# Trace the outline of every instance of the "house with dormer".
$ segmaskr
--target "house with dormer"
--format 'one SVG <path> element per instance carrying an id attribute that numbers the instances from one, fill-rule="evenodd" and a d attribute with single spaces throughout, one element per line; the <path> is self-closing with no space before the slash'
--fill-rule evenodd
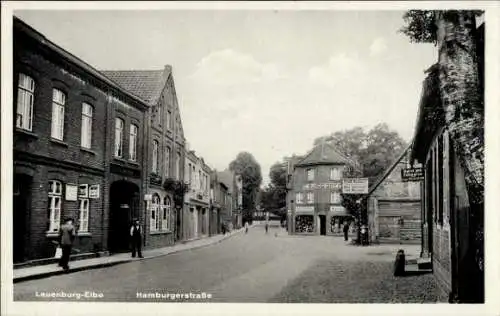
<path id="1" fill-rule="evenodd" d="M 148 159 L 145 159 L 147 173 L 143 177 L 145 189 L 144 201 L 146 209 L 143 219 L 145 238 L 145 247 L 161 247 L 171 245 L 182 238 L 183 234 L 182 216 L 183 204 L 183 193 L 176 192 L 175 188 L 184 187 L 184 179 L 185 141 L 180 113 L 171 66 L 167 64 L 163 69 L 153 70 L 131 70 L 103 71 L 104 75 L 123 88 L 144 101 L 149 105 L 147 127 L 144 144 Z"/>
<path id="2" fill-rule="evenodd" d="M 342 180 L 347 169 L 354 164 L 352 160 L 334 148 L 330 143 L 323 142 L 318 144 L 306 155 L 299 157 L 295 156 L 288 160 L 288 190 L 287 194 L 288 224 L 288 230 L 290 234 L 331 235 L 339 235 L 342 231 L 342 224 L 346 221 L 352 224 L 354 219 L 342 205 Z"/>

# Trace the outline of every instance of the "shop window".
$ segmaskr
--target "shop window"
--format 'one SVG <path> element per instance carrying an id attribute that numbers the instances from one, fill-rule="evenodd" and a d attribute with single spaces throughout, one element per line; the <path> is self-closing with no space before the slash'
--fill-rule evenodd
<path id="1" fill-rule="evenodd" d="M 312 215 L 299 215 L 295 217 L 295 231 L 298 233 L 310 233 L 314 232 L 314 219 Z"/>
<path id="2" fill-rule="evenodd" d="M 164 200 L 161 217 L 161 230 L 165 231 L 169 231 L 171 229 L 170 225 L 171 207 L 171 202 L 169 197 L 165 197 Z"/>

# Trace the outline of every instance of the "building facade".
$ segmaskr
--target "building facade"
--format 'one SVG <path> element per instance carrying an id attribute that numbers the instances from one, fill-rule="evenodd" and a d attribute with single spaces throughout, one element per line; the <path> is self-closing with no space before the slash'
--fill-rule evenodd
<path id="1" fill-rule="evenodd" d="M 188 240 L 206 237 L 209 235 L 209 223 L 211 207 L 210 206 L 210 179 L 211 171 L 202 158 L 196 156 L 195 152 L 191 150 L 186 153 L 185 172 L 185 176 L 189 184 L 189 189 L 184 198 L 184 239 Z"/>
<path id="2" fill-rule="evenodd" d="M 288 233 L 293 234 L 332 235 L 342 234 L 342 224 L 346 221 L 353 224 L 353 218 L 342 205 L 341 195 L 342 191 L 342 181 L 345 169 L 351 164 L 349 159 L 337 151 L 328 143 L 323 143 L 314 147 L 306 156 L 289 159 L 289 171 L 287 200 L 288 218 Z"/>
<path id="3" fill-rule="evenodd" d="M 407 182 L 402 179 L 402 170 L 411 167 L 409 159 L 409 147 L 398 158 L 370 188 L 368 194 L 368 222 L 371 242 L 408 243 L 421 243 L 421 182 Z"/>
<path id="4" fill-rule="evenodd" d="M 235 212 L 237 204 L 237 194 L 235 174 L 229 170 L 225 170 L 217 173 L 217 178 L 221 185 L 221 194 L 223 200 L 221 204 L 221 224 L 224 224 L 226 227 L 233 226 L 233 222 L 236 222 L 237 218 Z"/>
<path id="5" fill-rule="evenodd" d="M 147 116 L 146 106 L 140 99 L 124 90 L 86 63 L 64 50 L 18 19 L 14 17 L 14 114 L 14 181 L 13 212 L 14 262 L 18 263 L 36 259 L 54 257 L 59 228 L 64 218 L 74 218 L 78 230 L 74 246 L 82 255 L 115 250 L 122 246 L 117 240 L 126 236 L 131 217 L 142 214 L 142 206 L 139 201 L 143 191 L 143 146 Z M 115 194 L 118 187 L 128 193 L 125 198 L 120 198 Z M 134 137 L 130 137 L 130 130 L 134 130 Z"/>
<path id="6" fill-rule="evenodd" d="M 168 246 L 181 239 L 182 233 L 182 204 L 174 189 L 178 183 L 184 183 L 184 177 L 185 141 L 171 65 L 166 65 L 162 70 L 154 70 L 102 71 L 106 76 L 147 103 L 149 119 L 146 128 L 146 142 L 144 150 L 148 153 L 145 166 L 147 170 L 145 176 L 145 197 L 142 202 L 147 210 L 143 220 L 145 236 L 145 247 L 150 248 Z"/>
<path id="7" fill-rule="evenodd" d="M 411 156 L 413 160 L 424 165 L 425 175 L 423 193 L 422 224 L 422 258 L 431 258 L 433 272 L 438 284 L 442 301 L 477 303 L 484 302 L 484 262 L 483 256 L 484 194 L 467 185 L 467 175 L 476 172 L 477 165 L 463 163 L 462 152 L 457 152 L 457 143 L 468 142 L 469 149 L 480 149 L 483 145 L 464 131 L 461 139 L 452 136 L 449 126 L 446 122 L 443 108 L 444 102 L 440 88 L 439 64 L 448 58 L 445 42 L 445 29 L 442 24 L 438 29 L 439 62 L 427 71 L 428 77 L 424 80 Z M 482 54 L 484 47 L 484 23 L 477 28 L 477 59 L 481 90 L 484 70 L 484 58 Z M 462 118 L 458 123 L 461 129 L 472 130 L 477 126 L 470 126 L 468 121 Z M 444 21 L 439 17 L 439 23 Z"/>

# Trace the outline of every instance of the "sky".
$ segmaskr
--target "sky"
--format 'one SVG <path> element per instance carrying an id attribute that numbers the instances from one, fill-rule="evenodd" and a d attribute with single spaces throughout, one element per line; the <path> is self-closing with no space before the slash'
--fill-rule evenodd
<path id="1" fill-rule="evenodd" d="M 13 13 L 49 39 L 96 68 L 105 70 L 162 69 L 166 63 L 172 66 L 185 136 L 191 148 L 211 167 L 222 171 L 242 150 L 252 153 L 260 165 L 265 185 L 269 180 L 269 168 L 273 164 L 292 154 L 303 154 L 310 150 L 316 137 L 358 126 L 368 129 L 383 121 L 408 141 L 413 135 L 424 71 L 437 61 L 437 49 L 431 44 L 413 44 L 398 30 L 403 26 L 402 11 L 266 10 L 220 10 L 88 11 L 25 11 Z"/>

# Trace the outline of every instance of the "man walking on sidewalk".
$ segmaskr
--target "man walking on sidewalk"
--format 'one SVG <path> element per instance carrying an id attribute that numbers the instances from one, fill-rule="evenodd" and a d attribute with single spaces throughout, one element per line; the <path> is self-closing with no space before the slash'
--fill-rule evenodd
<path id="1" fill-rule="evenodd" d="M 348 237 L 349 225 L 347 221 L 345 221 L 343 226 L 344 240 L 347 241 L 348 241 Z"/>
<path id="2" fill-rule="evenodd" d="M 139 258 L 143 258 L 141 250 L 142 242 L 142 233 L 139 220 L 135 219 L 133 224 L 130 230 L 131 241 L 132 247 L 132 257 L 135 257 L 137 252 Z"/>
<path id="3" fill-rule="evenodd" d="M 70 218 L 66 219 L 64 224 L 60 227 L 59 232 L 59 243 L 62 249 L 62 255 L 60 259 L 59 264 L 65 271 L 69 271 L 69 262 L 71 251 L 72 245 L 76 235 L 76 231 L 73 225 L 73 219 Z"/>

